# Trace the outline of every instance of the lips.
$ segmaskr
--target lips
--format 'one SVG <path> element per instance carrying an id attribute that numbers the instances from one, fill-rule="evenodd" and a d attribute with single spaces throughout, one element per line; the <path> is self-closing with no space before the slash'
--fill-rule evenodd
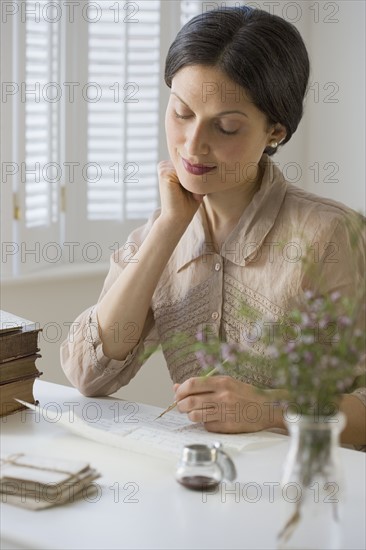
<path id="1" fill-rule="evenodd" d="M 194 175 L 201 175 L 211 171 L 215 169 L 217 167 L 215 166 L 211 167 L 206 165 L 200 164 L 193 165 L 188 162 L 187 160 L 182 157 L 181 156 L 183 164 L 186 170 L 190 173 Z"/>

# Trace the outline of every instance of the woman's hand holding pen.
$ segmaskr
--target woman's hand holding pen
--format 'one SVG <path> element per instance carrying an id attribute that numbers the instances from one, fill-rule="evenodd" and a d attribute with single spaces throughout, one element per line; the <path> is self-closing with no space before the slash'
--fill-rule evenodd
<path id="1" fill-rule="evenodd" d="M 197 377 L 191 378 L 180 384 L 174 384 L 175 398 L 177 402 L 177 409 L 182 413 L 187 413 L 189 419 L 194 422 L 203 422 L 206 429 L 211 432 L 224 433 L 232 433 L 255 432 L 276 427 L 284 427 L 282 420 L 282 413 L 280 407 L 274 405 L 266 395 L 259 394 L 254 386 L 237 380 L 229 376 L 217 375 L 209 378 Z"/>

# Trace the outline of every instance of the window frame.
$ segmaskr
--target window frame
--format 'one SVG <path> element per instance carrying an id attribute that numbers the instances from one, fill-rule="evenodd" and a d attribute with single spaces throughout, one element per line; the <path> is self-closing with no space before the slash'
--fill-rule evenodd
<path id="1" fill-rule="evenodd" d="M 67 180 L 66 163 L 77 161 L 83 167 L 87 162 L 87 103 L 77 93 L 75 103 L 67 102 L 63 93 L 59 105 L 58 151 L 62 174 L 58 189 L 59 199 L 58 222 L 49 226 L 30 228 L 25 226 L 25 185 L 21 184 L 19 172 L 1 184 L 2 277 L 4 281 L 49 273 L 57 273 L 58 269 L 73 264 L 78 271 L 83 264 L 88 264 L 92 272 L 96 263 L 108 262 L 111 252 L 124 243 L 132 230 L 145 222 L 147 218 L 122 221 L 87 221 L 86 185 L 78 185 Z M 60 83 L 88 81 L 88 26 L 80 10 L 74 9 L 74 23 L 62 17 L 59 23 L 60 48 L 59 55 L 59 73 Z M 159 64 L 160 73 L 159 84 L 158 148 L 157 155 L 159 159 L 169 158 L 165 136 L 165 111 L 170 92 L 164 81 L 164 68 L 166 54 L 184 19 L 184 11 L 191 2 L 160 0 L 160 33 Z M 1 103 L 1 162 L 15 162 L 18 166 L 25 158 L 25 105 L 15 96 L 8 96 L 6 103 Z M 1 43 L 1 69 L 4 82 L 25 83 L 25 22 L 15 16 L 2 24 Z M 104 254 L 95 261 L 84 254 L 85 245 L 92 247 L 91 224 L 94 228 L 94 235 L 98 235 L 97 244 Z M 62 251 L 61 260 L 53 262 L 42 251 L 52 242 L 58 243 Z M 199 0 L 194 2 L 198 14 L 203 2 Z M 36 241 L 41 252 L 31 255 Z"/>

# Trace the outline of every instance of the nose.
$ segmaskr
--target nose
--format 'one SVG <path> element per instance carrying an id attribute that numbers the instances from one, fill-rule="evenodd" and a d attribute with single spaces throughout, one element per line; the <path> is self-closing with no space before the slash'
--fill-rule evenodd
<path id="1" fill-rule="evenodd" d="M 207 131 L 202 124 L 198 123 L 192 123 L 187 131 L 186 138 L 186 142 L 185 146 L 187 154 L 191 157 L 199 157 L 202 155 L 208 155 L 210 148 L 208 141 Z"/>

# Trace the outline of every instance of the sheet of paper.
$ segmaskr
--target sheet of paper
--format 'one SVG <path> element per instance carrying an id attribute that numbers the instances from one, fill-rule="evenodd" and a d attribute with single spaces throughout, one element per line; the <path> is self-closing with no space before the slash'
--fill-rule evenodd
<path id="1" fill-rule="evenodd" d="M 211 444 L 219 440 L 228 451 L 240 451 L 254 444 L 263 443 L 264 439 L 270 442 L 277 438 L 276 434 L 269 433 L 237 434 L 218 434 L 207 432 L 202 424 L 192 422 L 184 415 L 173 411 L 156 420 L 156 412 L 151 412 L 140 405 L 132 415 L 130 410 L 124 414 L 102 417 L 95 420 L 89 420 L 83 416 L 82 418 L 75 413 L 65 412 L 57 415 L 57 422 L 72 432 L 100 443 L 155 456 L 167 458 L 179 457 L 184 445 L 196 443 Z M 19 402 L 36 411 L 43 411 L 41 407 L 19 400 Z M 46 417 L 51 420 L 49 410 Z"/>

